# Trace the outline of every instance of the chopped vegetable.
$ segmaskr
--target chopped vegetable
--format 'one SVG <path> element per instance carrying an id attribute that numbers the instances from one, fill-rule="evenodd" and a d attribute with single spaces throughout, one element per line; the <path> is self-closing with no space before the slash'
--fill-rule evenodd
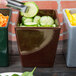
<path id="1" fill-rule="evenodd" d="M 38 27 L 41 27 L 40 23 L 39 25 L 38 23 Z"/>
<path id="2" fill-rule="evenodd" d="M 24 76 L 33 76 L 34 70 L 35 72 L 36 67 L 35 67 L 32 72 L 25 72 L 21 75 Z"/>
<path id="3" fill-rule="evenodd" d="M 28 22 L 24 24 L 26 25 L 24 26 L 33 27 L 31 26 L 35 27 L 36 26 L 37 28 L 38 24 L 34 22 Z"/>
<path id="4" fill-rule="evenodd" d="M 0 27 L 5 27 L 7 24 L 9 16 L 4 16 L 4 15 L 0 13 Z"/>
<path id="5" fill-rule="evenodd" d="M 39 11 L 38 7 L 35 2 L 27 2 L 23 4 L 27 6 L 26 12 L 25 13 L 21 12 L 22 19 L 22 23 L 19 24 L 20 27 L 24 27 L 22 26 L 27 27 L 57 27 L 58 25 L 58 20 L 56 18 L 54 22 L 54 19 L 50 16 L 38 16 L 40 15 L 37 16 L 38 11 Z M 49 15 L 49 14 L 48 13 L 48 15 Z"/>
<path id="6" fill-rule="evenodd" d="M 24 20 L 24 24 L 27 22 L 32 22 L 34 20 L 31 18 L 27 18 Z"/>
<path id="7" fill-rule="evenodd" d="M 40 22 L 41 26 L 45 27 L 49 27 L 54 24 L 54 21 L 52 17 L 48 16 L 42 16 L 40 20 Z"/>
<path id="8" fill-rule="evenodd" d="M 22 24 L 26 25 L 25 24 L 25 23 L 30 22 L 34 21 L 33 20 L 33 18 L 22 17 Z"/>
<path id="9" fill-rule="evenodd" d="M 70 10 L 66 9 L 65 11 L 70 22 L 72 26 L 76 26 L 76 13 L 72 14 L 71 15 Z"/>
<path id="10" fill-rule="evenodd" d="M 11 76 L 20 76 L 18 74 L 14 74 Z"/>
<path id="11" fill-rule="evenodd" d="M 21 12 L 21 15 L 27 17 L 33 17 L 37 14 L 39 9 L 38 10 L 38 6 L 34 3 L 36 2 L 27 2 L 23 5 L 26 5 L 28 7 L 25 13 Z"/>
<path id="12" fill-rule="evenodd" d="M 51 25 L 51 27 L 56 27 L 56 24 L 52 24 L 54 25 Z"/>
<path id="13" fill-rule="evenodd" d="M 55 23 L 58 27 L 58 21 L 59 20 L 55 19 Z"/>
<path id="14" fill-rule="evenodd" d="M 71 15 L 69 10 L 67 8 L 65 11 L 70 22 L 72 25 L 72 15 Z"/>
<path id="15" fill-rule="evenodd" d="M 34 22 L 38 23 L 39 25 L 40 21 L 40 18 L 42 17 L 38 16 L 35 16 L 34 18 Z"/>
<path id="16" fill-rule="evenodd" d="M 76 26 L 76 13 L 74 14 L 72 14 L 72 25 L 75 26 Z"/>
<path id="17" fill-rule="evenodd" d="M 24 20 L 27 18 L 23 16 L 22 19 L 22 24 L 24 24 Z"/>
<path id="18" fill-rule="evenodd" d="M 19 26 L 24 26 L 21 22 Z"/>

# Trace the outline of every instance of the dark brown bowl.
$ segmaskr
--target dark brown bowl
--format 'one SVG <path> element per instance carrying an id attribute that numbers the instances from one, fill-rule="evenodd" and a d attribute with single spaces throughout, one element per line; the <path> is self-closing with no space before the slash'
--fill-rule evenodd
<path id="1" fill-rule="evenodd" d="M 59 38 L 60 30 L 60 23 L 58 27 L 22 27 L 16 26 L 15 31 L 16 29 L 16 35 L 17 39 L 18 49 L 20 54 L 22 65 L 25 67 L 36 67 L 34 66 L 39 67 L 51 67 L 53 66 L 56 54 L 57 46 Z M 56 10 L 39 10 L 39 11 L 38 15 L 43 16 L 52 16 L 53 18 L 58 20 L 58 24 L 59 23 L 57 12 Z M 19 24 L 21 21 L 21 16 L 19 16 Z"/>

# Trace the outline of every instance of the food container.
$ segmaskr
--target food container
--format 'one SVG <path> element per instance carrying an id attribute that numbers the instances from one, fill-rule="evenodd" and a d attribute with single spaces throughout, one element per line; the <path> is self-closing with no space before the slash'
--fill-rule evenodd
<path id="1" fill-rule="evenodd" d="M 34 66 L 39 67 L 51 67 L 53 66 L 56 54 L 57 46 L 59 38 L 60 30 L 60 26 L 56 27 L 22 27 L 16 26 L 15 31 L 16 29 L 16 33 L 18 48 L 20 55 L 23 68 L 24 67 L 36 67 Z M 59 24 L 57 12 L 56 10 L 39 10 L 38 15 L 43 16 L 52 16 L 55 20 L 56 18 L 58 22 L 58 26 Z M 21 16 L 19 16 L 19 24 L 21 21 Z"/>
<path id="2" fill-rule="evenodd" d="M 65 12 L 65 9 L 63 9 L 64 25 L 64 29 L 63 27 L 64 34 L 63 39 L 63 51 L 66 59 L 66 63 L 67 67 L 76 67 L 76 58 L 75 60 L 76 56 L 76 26 L 72 26 L 69 21 L 67 16 Z M 72 11 L 70 12 L 72 12 L 76 11 L 76 9 L 68 9 Z"/>
<path id="3" fill-rule="evenodd" d="M 11 10 L 9 9 L 4 9 L 0 8 L 0 13 L 1 13 L 6 16 L 7 14 L 9 17 L 8 21 L 7 26 L 3 27 L 0 27 L 0 66 L 8 66 L 8 25 L 10 20 L 11 14 Z"/>

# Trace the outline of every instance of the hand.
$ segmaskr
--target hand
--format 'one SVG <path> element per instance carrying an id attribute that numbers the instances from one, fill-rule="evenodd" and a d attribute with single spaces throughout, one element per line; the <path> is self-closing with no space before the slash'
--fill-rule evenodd
<path id="1" fill-rule="evenodd" d="M 0 0 L 0 4 L 7 5 L 7 0 Z"/>

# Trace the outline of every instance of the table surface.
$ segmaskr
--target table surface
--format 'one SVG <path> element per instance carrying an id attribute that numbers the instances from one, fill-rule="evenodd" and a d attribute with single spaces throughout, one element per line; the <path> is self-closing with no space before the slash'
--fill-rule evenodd
<path id="1" fill-rule="evenodd" d="M 66 67 L 65 60 L 64 56 L 62 55 L 56 55 L 55 64 L 54 62 L 54 67 L 50 68 L 37 68 L 34 73 L 35 76 L 76 76 L 76 68 L 70 68 Z M 29 67 L 31 68 L 26 68 L 22 67 L 20 60 L 20 57 L 16 55 L 17 56 L 10 56 L 10 65 L 7 67 L 0 67 L 0 73 L 7 72 L 21 72 L 28 71 L 32 71 L 33 68 Z"/>

